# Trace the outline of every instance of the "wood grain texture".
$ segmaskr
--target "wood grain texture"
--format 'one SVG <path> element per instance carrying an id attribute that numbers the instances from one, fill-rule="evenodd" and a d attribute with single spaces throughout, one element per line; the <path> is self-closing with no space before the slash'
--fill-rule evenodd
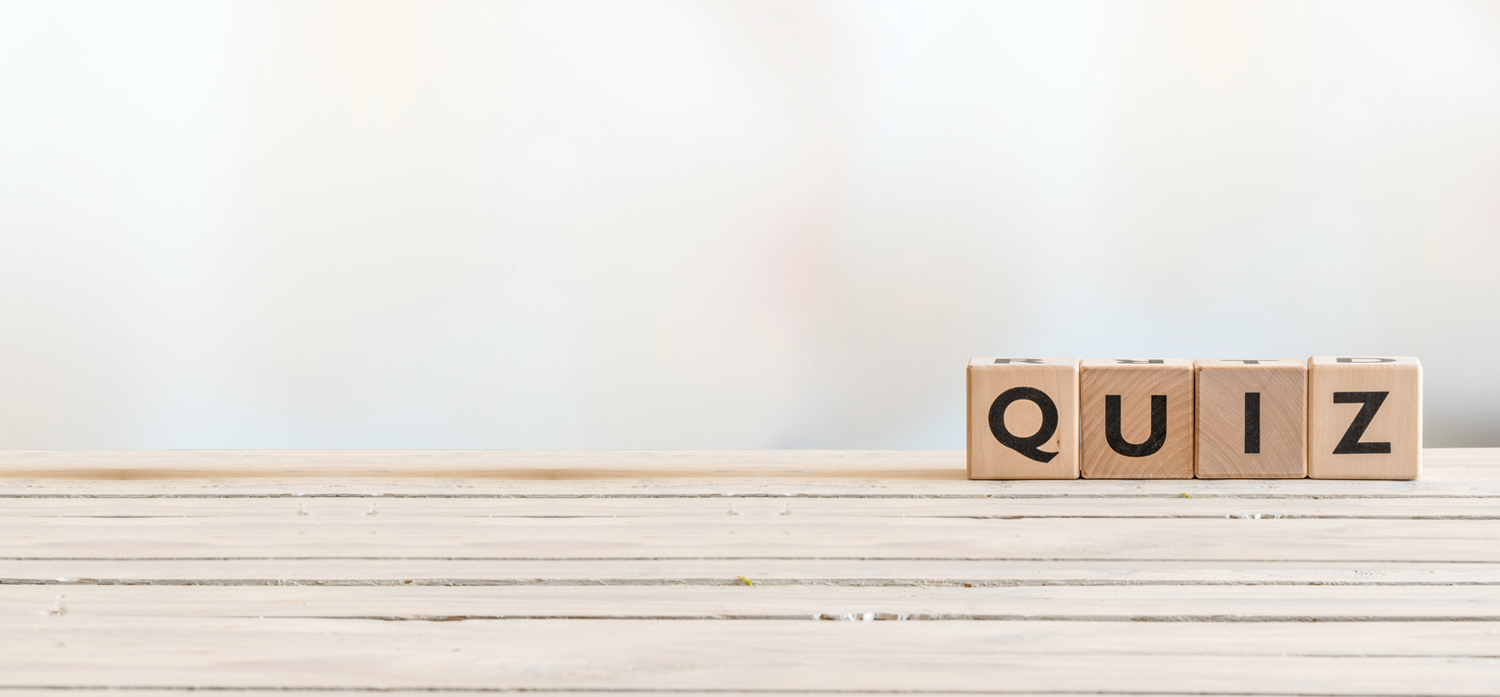
<path id="1" fill-rule="evenodd" d="M 1415 479 L 1422 474 L 1422 375 L 1419 359 L 1406 357 L 1329 357 L 1309 358 L 1309 385 L 1308 474 L 1314 479 Z M 1339 403 L 1339 399 L 1358 398 L 1363 395 L 1379 395 L 1379 406 L 1355 401 Z M 1364 427 L 1356 440 L 1352 428 L 1358 422 Z M 1385 452 L 1344 452 L 1348 450 L 1374 450 L 1383 445 Z M 1367 410 L 1375 412 L 1367 424 L 1363 423 Z"/>
<path id="2" fill-rule="evenodd" d="M 440 496 L 284 496 L 95 498 L 83 495 L 39 498 L 0 495 L 0 524 L 23 523 L 32 518 L 123 519 L 165 518 L 177 520 L 231 518 L 268 521 L 302 519 L 302 513 L 320 520 L 339 519 L 358 522 L 375 515 L 382 521 L 427 522 L 469 518 L 558 519 L 708 519 L 726 516 L 730 505 L 744 518 L 794 518 L 798 520 L 933 519 L 990 519 L 1237 518 L 1253 514 L 1271 518 L 1372 519 L 1500 519 L 1500 496 L 1438 496 L 1434 486 L 1405 497 L 1361 497 L 1273 492 L 1253 497 L 1214 494 L 1202 490 L 1185 503 L 1181 492 L 1102 496 L 1055 494 L 961 498 L 929 496 L 907 498 L 794 496 L 790 497 L 675 497 L 613 498 L 593 497 L 547 498 Z"/>
<path id="3" fill-rule="evenodd" d="M 763 620 L 468 620 L 435 622 L 331 618 L 156 618 L 149 641 L 142 641 L 141 622 L 134 618 L 75 618 L 64 615 L 17 618 L 9 623 L 0 652 L 0 684 L 51 686 L 173 686 L 203 690 L 211 685 L 277 688 L 551 691 L 557 690 L 717 692 L 723 690 L 756 692 L 802 691 L 864 693 L 965 691 L 978 694 L 1035 691 L 1119 694 L 1161 692 L 1183 694 L 1492 695 L 1500 628 L 1489 622 L 1289 623 L 1169 622 L 978 622 Z"/>
<path id="4" fill-rule="evenodd" d="M 1200 478 L 1301 478 L 1307 475 L 1306 453 L 1307 377 L 1305 364 L 1299 360 L 1200 360 L 1194 362 L 1195 381 L 1196 437 L 1195 475 Z M 1248 413 L 1247 403 L 1253 404 L 1253 412 Z"/>
<path id="5" fill-rule="evenodd" d="M 1078 479 L 1080 470 L 1078 402 L 1079 386 L 1079 361 L 1075 358 L 1037 358 L 1015 359 L 975 358 L 967 368 L 967 471 L 970 479 Z M 1051 424 L 1051 435 L 1045 441 L 1020 450 L 1005 445 L 993 434 L 990 423 L 990 412 L 998 397 L 1016 388 L 1028 388 L 1036 390 L 1050 399 L 1055 419 L 1049 424 L 1044 424 L 1042 411 L 1033 401 L 1017 400 L 1004 409 L 1003 420 L 1008 433 L 1017 437 L 1041 439 L 1043 426 Z M 1037 457 L 1050 458 L 1043 463 Z M 1029 458 L 1023 451 L 1035 455 Z"/>
<path id="6" fill-rule="evenodd" d="M 968 481 L 962 452 L 406 453 L 232 452 L 0 453 L 0 694 L 455 694 L 538 691 L 553 694 L 725 694 L 1486 695 L 1500 679 L 1500 450 L 1428 450 L 1423 478 L 1413 481 L 1269 480 Z"/>
<path id="7" fill-rule="evenodd" d="M 564 584 L 364 586 L 209 584 L 186 586 L 158 584 L 72 586 L 0 585 L 0 616 L 43 616 L 61 610 L 74 619 L 188 617 L 221 618 L 329 618 L 439 621 L 459 619 L 679 619 L 864 619 L 920 621 L 1271 622 L 1500 621 L 1500 585 L 1360 585 L 1334 588 L 1317 584 L 1127 585 L 994 585 L 969 588 L 958 585 L 777 584 L 763 581 L 756 585 L 726 582 L 717 584 Z"/>
<path id="8" fill-rule="evenodd" d="M 610 560 L 715 558 L 753 560 L 784 558 L 836 561 L 846 559 L 1114 562 L 1127 565 L 1145 560 L 1186 562 L 1204 565 L 1250 561 L 1321 562 L 1500 563 L 1500 547 L 1486 542 L 1500 537 L 1500 520 L 1403 520 L 1245 519 L 1231 518 L 1178 520 L 1061 518 L 1047 519 L 879 519 L 848 522 L 720 515 L 687 521 L 635 518 L 573 520 L 485 518 L 391 522 L 378 519 L 360 522 L 291 514 L 284 520 L 220 518 L 202 521 L 83 519 L 38 519 L 9 523 L 0 541 L 0 558 L 69 559 L 106 557 L 169 558 L 187 548 L 200 558 L 363 558 L 543 560 L 561 557 Z"/>
<path id="9" fill-rule="evenodd" d="M 1081 361 L 1081 395 L 1082 477 L 1094 479 L 1115 478 L 1138 479 L 1184 479 L 1193 477 L 1194 419 L 1193 363 L 1186 359 L 1088 359 Z M 1164 442 L 1146 455 L 1128 455 L 1121 452 L 1118 444 L 1109 442 L 1112 433 L 1128 444 L 1148 444 L 1158 430 L 1153 414 L 1153 398 L 1165 397 Z M 1111 398 L 1119 400 L 1119 420 L 1112 425 L 1107 415 Z"/>

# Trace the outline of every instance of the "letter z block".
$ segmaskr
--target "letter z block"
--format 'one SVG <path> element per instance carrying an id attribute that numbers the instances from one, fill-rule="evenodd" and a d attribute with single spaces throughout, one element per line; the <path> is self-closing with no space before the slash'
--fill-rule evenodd
<path id="1" fill-rule="evenodd" d="M 1079 477 L 1079 438 L 1078 423 L 1079 361 L 1075 358 L 975 358 L 967 368 L 967 470 L 969 479 L 1073 479 Z"/>
<path id="2" fill-rule="evenodd" d="M 1194 418 L 1193 362 L 1186 359 L 1086 359 L 1081 362 L 1081 381 L 1082 477 L 1089 478 L 1193 478 Z"/>
<path id="3" fill-rule="evenodd" d="M 1196 396 L 1196 476 L 1200 478 L 1302 478 L 1306 476 L 1307 370 L 1302 360 L 1245 359 L 1241 360 L 1195 360 Z"/>
<path id="4" fill-rule="evenodd" d="M 1420 475 L 1422 452 L 1422 382 L 1420 361 L 1409 357 L 1311 357 L 1309 363 L 1309 477 L 1319 479 L 1414 479 Z"/>

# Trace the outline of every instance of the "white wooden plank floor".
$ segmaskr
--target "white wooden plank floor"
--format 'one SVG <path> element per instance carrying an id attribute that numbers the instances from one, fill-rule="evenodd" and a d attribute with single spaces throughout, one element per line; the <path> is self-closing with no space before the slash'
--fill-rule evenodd
<path id="1" fill-rule="evenodd" d="M 763 694 L 1500 695 L 1500 450 L 1426 450 L 1424 476 L 1412 482 L 1171 481 L 966 482 L 961 452 L 0 452 L 0 695 L 121 692 L 133 695 L 541 692 L 551 694 Z"/>

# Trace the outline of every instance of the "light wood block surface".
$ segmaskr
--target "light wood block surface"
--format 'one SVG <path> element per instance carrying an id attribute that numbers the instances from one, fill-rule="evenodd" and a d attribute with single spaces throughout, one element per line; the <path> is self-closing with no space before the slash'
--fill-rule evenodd
<path id="1" fill-rule="evenodd" d="M 1155 479 L 1192 478 L 1194 470 L 1194 394 L 1193 361 L 1186 359 L 1086 359 L 1081 362 L 1081 383 L 1082 476 L 1086 478 L 1122 478 Z"/>
<path id="2" fill-rule="evenodd" d="M 974 358 L 967 369 L 967 468 L 970 479 L 1075 479 L 1079 477 L 1079 360 L 1075 358 L 992 358 Z"/>
<path id="3" fill-rule="evenodd" d="M 1422 386 L 1420 361 L 1409 357 L 1312 357 L 1309 361 L 1309 477 L 1323 479 L 1414 479 L 1422 473 Z"/>
<path id="4" fill-rule="evenodd" d="M 1225 360 L 1195 360 L 1196 449 L 1195 472 L 1198 478 L 1301 478 L 1307 475 L 1306 455 L 1307 371 L 1302 360 L 1235 359 Z"/>
<path id="5" fill-rule="evenodd" d="M 1428 450 L 1418 481 L 1255 480 L 969 481 L 963 452 L 397 452 L 0 452 L 0 694 L 462 694 L 492 692 L 682 694 L 1417 695 L 1489 695 L 1500 680 L 1500 449 Z"/>

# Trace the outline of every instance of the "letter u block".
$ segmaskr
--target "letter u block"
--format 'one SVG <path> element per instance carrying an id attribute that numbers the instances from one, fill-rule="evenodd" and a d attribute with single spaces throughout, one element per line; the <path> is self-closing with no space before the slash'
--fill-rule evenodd
<path id="1" fill-rule="evenodd" d="M 1194 474 L 1194 396 L 1193 363 L 1187 359 L 1088 359 L 1081 362 L 1082 477 L 1090 478 L 1192 478 Z"/>
<path id="2" fill-rule="evenodd" d="M 1422 379 L 1420 361 L 1409 357 L 1313 357 L 1309 359 L 1309 414 L 1308 463 L 1309 477 L 1317 479 L 1414 479 L 1420 475 L 1422 452 Z"/>
<path id="3" fill-rule="evenodd" d="M 1079 421 L 1078 416 L 1079 360 L 1075 358 L 975 358 L 967 368 L 967 470 L 969 479 L 1073 479 L 1079 476 Z"/>

